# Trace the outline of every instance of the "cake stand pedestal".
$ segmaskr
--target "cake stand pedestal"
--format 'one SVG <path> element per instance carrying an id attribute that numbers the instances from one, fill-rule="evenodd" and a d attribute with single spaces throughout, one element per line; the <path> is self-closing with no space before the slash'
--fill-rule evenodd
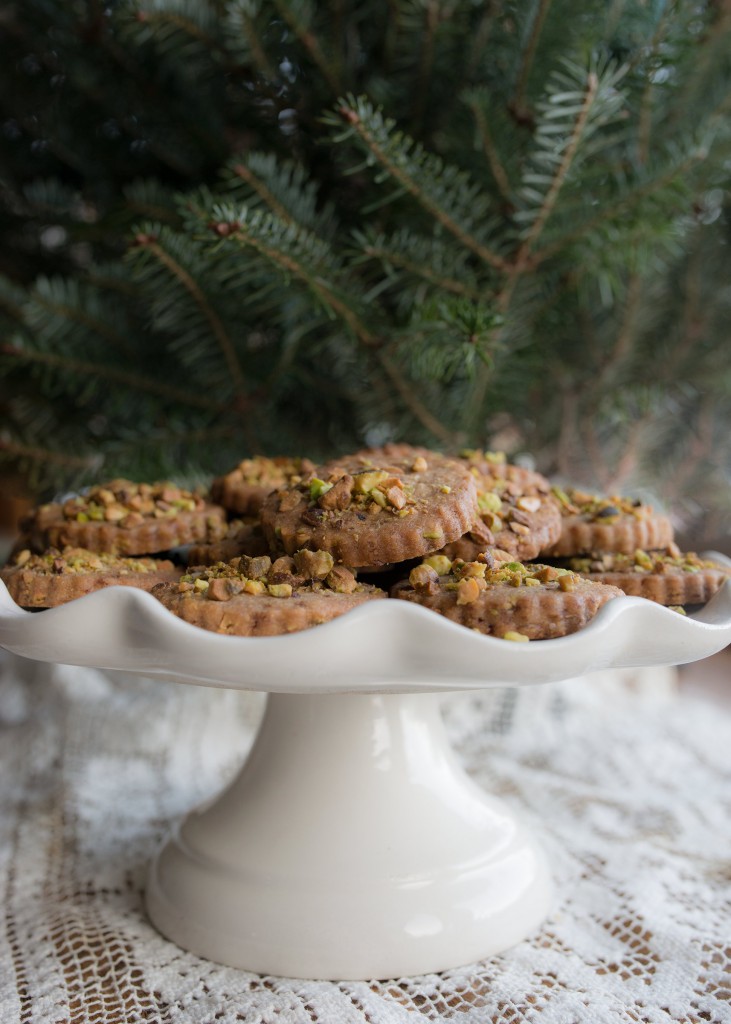
<path id="1" fill-rule="evenodd" d="M 239 776 L 216 802 L 187 816 L 152 863 L 146 900 L 153 923 L 176 943 L 209 959 L 256 971 L 297 977 L 346 979 L 381 978 L 435 971 L 467 963 L 511 946 L 538 927 L 548 910 L 551 890 L 546 862 L 532 837 L 502 802 L 485 794 L 461 769 L 447 742 L 436 695 L 270 695 L 256 742 Z"/>
<path id="2" fill-rule="evenodd" d="M 161 932 L 184 948 L 215 961 L 258 972 L 314 979 L 363 980 L 430 972 L 466 964 L 507 948 L 535 931 L 551 907 L 551 886 L 545 860 L 536 841 L 511 809 L 476 786 L 461 769 L 446 740 L 437 702 L 439 692 L 509 685 L 530 685 L 583 675 L 597 669 L 682 664 L 712 655 L 731 643 L 731 581 L 700 612 L 687 617 L 639 598 L 616 598 L 604 606 L 588 626 L 571 636 L 534 643 L 513 643 L 469 631 L 428 610 L 400 601 L 373 601 L 328 624 L 282 638 L 242 638 L 210 634 L 175 617 L 146 592 L 114 586 L 45 612 L 31 613 L 18 609 L 0 582 L 0 647 L 36 660 L 117 670 L 178 681 L 264 691 L 270 694 L 260 732 L 239 776 L 216 800 L 192 812 L 174 830 L 152 863 L 147 890 L 148 913 Z"/>

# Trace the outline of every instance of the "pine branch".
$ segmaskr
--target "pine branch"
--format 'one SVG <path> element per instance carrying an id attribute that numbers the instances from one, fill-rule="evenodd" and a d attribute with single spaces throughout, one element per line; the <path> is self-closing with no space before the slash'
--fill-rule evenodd
<path id="1" fill-rule="evenodd" d="M 42 278 L 37 281 L 36 286 L 30 297 L 31 303 L 37 305 L 61 318 L 86 328 L 90 331 L 111 344 L 127 357 L 132 357 L 133 353 L 125 339 L 116 331 L 100 316 L 93 317 L 79 305 L 73 305 L 55 300 L 52 296 L 54 282 Z M 74 282 L 55 282 L 55 284 L 63 284 L 66 289 L 71 289 L 71 295 L 78 300 L 78 291 Z M 26 306 L 25 318 L 28 319 L 28 310 Z"/>
<path id="2" fill-rule="evenodd" d="M 341 141 L 353 133 L 372 157 L 435 221 L 482 261 L 495 269 L 505 270 L 507 263 L 500 254 L 479 241 L 456 217 L 449 207 L 458 205 L 464 210 L 466 198 L 476 209 L 475 217 L 482 213 L 488 201 L 478 195 L 475 186 L 469 183 L 465 175 L 455 169 L 444 166 L 440 161 L 413 148 L 413 141 L 400 134 L 393 135 L 393 124 L 384 120 L 366 101 L 348 98 L 337 109 L 337 115 L 348 127 L 348 131 L 339 137 Z M 441 187 L 436 186 L 436 173 L 442 175 Z M 448 192 L 443 185 L 448 182 Z M 456 190 L 461 194 L 457 200 Z"/>
<path id="3" fill-rule="evenodd" d="M 459 266 L 459 256 L 441 248 L 434 240 L 425 241 L 420 235 L 411 239 L 402 234 L 390 239 L 380 236 L 371 236 L 356 232 L 354 236 L 364 257 L 381 262 L 395 269 L 401 270 L 432 285 L 439 290 L 471 299 L 478 302 L 485 299 L 485 289 L 470 280 L 471 275 L 466 267 L 460 266 L 465 276 L 458 278 L 444 274 L 444 267 L 451 264 L 453 269 Z M 431 258 L 430 264 L 423 261 L 424 255 Z"/>
<path id="4" fill-rule="evenodd" d="M 525 95 L 539 40 L 552 0 L 539 0 L 538 7 L 534 17 L 528 41 L 523 53 L 511 107 L 519 118 L 525 118 Z"/>
<path id="5" fill-rule="evenodd" d="M 465 99 L 473 114 L 485 157 L 500 194 L 506 202 L 512 204 L 512 193 L 507 174 L 503 165 L 491 134 L 487 119 L 482 106 L 479 102 L 474 92 Z"/>
<path id="6" fill-rule="evenodd" d="M 249 247 L 287 275 L 291 275 L 303 283 L 335 317 L 343 321 L 358 340 L 367 347 L 378 346 L 381 340 L 364 321 L 360 312 L 340 294 L 336 284 L 324 277 L 324 265 L 311 270 L 302 255 L 312 256 L 316 251 L 317 240 L 305 232 L 290 225 L 282 225 L 271 215 L 252 215 L 247 218 L 245 209 L 236 210 L 230 207 L 216 206 L 212 210 L 213 222 L 202 209 L 193 212 L 224 245 L 232 241 L 243 247 Z M 325 261 L 325 250 L 319 249 L 320 261 Z"/>
<path id="7" fill-rule="evenodd" d="M 84 456 L 73 455 L 47 448 L 30 446 L 7 440 L 0 436 L 0 458 L 8 458 L 14 460 L 24 460 L 28 459 L 38 463 L 47 464 L 54 464 L 65 469 L 96 471 L 100 468 L 101 459 L 98 452 Z"/>
<path id="8" fill-rule="evenodd" d="M 188 406 L 209 410 L 218 410 L 221 406 L 195 393 L 185 391 L 162 383 L 158 380 L 105 364 L 71 358 L 51 353 L 35 351 L 19 347 L 8 342 L 0 344 L 0 354 L 19 361 L 56 368 L 68 373 L 124 386 L 134 391 L 141 391 Z"/>
<path id="9" fill-rule="evenodd" d="M 674 161 L 668 169 L 656 177 L 631 185 L 613 201 L 604 203 L 600 212 L 591 217 L 584 218 L 576 228 L 560 236 L 554 241 L 534 251 L 530 257 L 530 265 L 535 268 L 547 260 L 566 250 L 567 246 L 591 235 L 604 225 L 618 223 L 630 212 L 645 200 L 656 198 L 662 199 L 664 190 L 672 188 L 677 192 L 677 185 L 686 181 L 691 171 L 702 163 L 707 158 L 707 152 L 704 147 L 694 146 L 689 153 L 679 160 Z"/>
<path id="10" fill-rule="evenodd" d="M 136 246 L 147 251 L 153 256 L 178 280 L 193 299 L 208 323 L 213 335 L 218 343 L 233 381 L 235 393 L 243 400 L 246 396 L 246 381 L 236 351 L 222 321 L 208 300 L 203 290 L 188 271 L 160 244 L 156 235 L 140 232 L 135 237 L 134 242 Z"/>
<path id="11" fill-rule="evenodd" d="M 384 350 L 377 350 L 376 357 L 404 403 L 416 420 L 445 445 L 449 448 L 459 447 L 460 436 L 448 430 L 415 395 L 413 389 L 404 379 L 393 362 Z"/>
<path id="12" fill-rule="evenodd" d="M 277 69 L 270 59 L 261 41 L 255 22 L 255 17 L 259 12 L 260 5 L 257 0 L 233 0 L 224 11 L 224 29 L 228 37 L 229 49 L 241 51 L 239 55 L 242 64 L 250 63 L 266 80 L 273 82 L 278 78 Z"/>
<path id="13" fill-rule="evenodd" d="M 421 46 L 420 58 L 417 66 L 412 99 L 412 124 L 414 132 L 418 132 L 422 125 L 430 80 L 434 62 L 435 38 L 440 23 L 440 0 L 425 0 L 424 11 L 424 29 Z"/>
<path id="14" fill-rule="evenodd" d="M 319 70 L 333 94 L 339 94 L 342 90 L 340 71 L 333 68 L 328 61 L 315 34 L 310 27 L 303 22 L 295 10 L 296 6 L 303 7 L 301 0 L 274 0 L 274 4 L 282 18 L 289 26 L 314 64 Z"/>
<path id="15" fill-rule="evenodd" d="M 572 165 L 586 128 L 599 85 L 598 77 L 594 71 L 587 75 L 583 99 L 577 113 L 573 128 L 562 154 L 560 162 L 556 168 L 537 215 L 530 226 L 519 248 L 514 260 L 515 272 L 522 272 L 526 264 L 526 258 L 533 248 L 554 208 Z"/>

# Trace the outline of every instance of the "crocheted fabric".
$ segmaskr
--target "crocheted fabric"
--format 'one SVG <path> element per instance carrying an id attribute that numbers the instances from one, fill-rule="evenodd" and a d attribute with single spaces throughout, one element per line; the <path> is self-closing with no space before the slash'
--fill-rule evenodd
<path id="1" fill-rule="evenodd" d="M 700 700 L 680 696 L 663 686 L 629 687 L 614 674 L 521 691 L 504 690 L 451 697 L 444 708 L 448 729 L 460 758 L 478 783 L 509 801 L 542 839 L 558 886 L 558 909 L 536 935 L 502 955 L 443 974 L 375 982 L 326 983 L 264 977 L 219 966 L 182 951 L 159 935 L 146 919 L 142 897 L 147 862 L 172 820 L 223 786 L 236 770 L 252 741 L 263 705 L 263 697 L 36 664 L 7 656 L 0 660 L 0 878 L 5 928 L 0 928 L 0 1020 L 5 1024 L 199 1024 L 421 1024 L 425 1022 L 543 1024 L 731 1021 L 731 807 L 731 715 Z"/>

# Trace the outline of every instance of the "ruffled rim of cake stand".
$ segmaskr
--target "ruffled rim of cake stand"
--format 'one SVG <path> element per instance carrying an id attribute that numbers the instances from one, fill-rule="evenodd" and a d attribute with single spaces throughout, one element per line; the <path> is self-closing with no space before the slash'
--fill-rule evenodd
<path id="1" fill-rule="evenodd" d="M 327 624 L 281 637 L 247 638 L 215 634 L 177 618 L 148 593 L 129 587 L 109 587 L 50 610 L 31 612 L 18 608 L 0 582 L 0 645 L 21 656 L 42 661 L 94 667 L 187 682 L 280 693 L 411 692 L 545 683 L 606 668 L 685 664 L 712 655 L 731 643 L 731 583 L 729 579 L 705 606 L 686 616 L 642 598 L 622 597 L 609 601 L 586 627 L 566 637 L 523 643 L 485 636 L 411 603 L 393 600 L 370 602 Z M 731 568 L 731 561 L 715 551 L 702 555 Z"/>

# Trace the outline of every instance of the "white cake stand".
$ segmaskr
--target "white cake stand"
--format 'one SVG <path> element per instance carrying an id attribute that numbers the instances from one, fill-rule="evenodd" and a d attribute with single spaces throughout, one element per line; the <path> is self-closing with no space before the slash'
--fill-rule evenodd
<path id="1" fill-rule="evenodd" d="M 0 583 L 0 646 L 35 660 L 96 667 L 207 685 L 266 691 L 271 694 L 256 742 L 238 777 L 216 800 L 192 812 L 173 831 L 151 865 L 147 891 L 148 913 L 161 932 L 180 946 L 212 960 L 253 971 L 292 977 L 347 980 L 394 977 L 442 970 L 478 960 L 516 944 L 539 926 L 552 905 L 550 875 L 538 844 L 508 806 L 483 792 L 461 769 L 446 740 L 438 708 L 439 691 L 544 683 L 608 668 L 682 664 L 714 654 L 731 642 L 731 581 L 703 609 L 688 618 L 640 598 L 617 598 L 606 605 L 587 628 L 566 638 L 523 644 L 482 636 L 408 602 L 374 601 L 327 625 L 281 638 L 240 638 L 215 635 L 177 619 L 147 593 L 115 586 L 39 614 L 19 610 Z"/>

